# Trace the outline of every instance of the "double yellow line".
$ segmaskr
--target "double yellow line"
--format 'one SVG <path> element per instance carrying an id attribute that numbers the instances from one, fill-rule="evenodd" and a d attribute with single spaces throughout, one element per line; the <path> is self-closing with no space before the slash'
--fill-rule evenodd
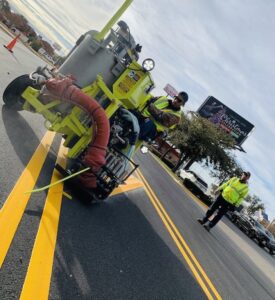
<path id="1" fill-rule="evenodd" d="M 40 299 L 48 299 L 55 249 L 62 201 L 63 189 L 63 182 L 50 187 L 52 188 L 48 192 L 42 216 L 40 222 L 33 249 L 21 295 L 19 300 Z M 59 150 L 57 161 L 62 167 L 66 168 L 66 160 L 65 158 L 67 151 L 62 145 Z M 57 182 L 60 178 L 58 172 L 54 170 L 51 181 L 51 183 Z"/>
<path id="2" fill-rule="evenodd" d="M 1 210 L 0 219 L 0 268 L 1 268 L 10 246 L 26 207 L 30 198 L 31 194 L 25 194 L 26 191 L 33 189 L 35 185 L 42 168 L 47 156 L 49 150 L 54 138 L 54 133 L 50 132 L 47 132 L 32 157 L 30 161 L 22 173 L 20 177 L 3 206 Z"/>
<path id="3" fill-rule="evenodd" d="M 208 299 L 217 299 L 221 300 L 222 299 L 218 292 L 208 277 L 189 247 L 185 241 L 177 228 L 169 216 L 161 203 L 142 174 L 138 169 L 137 173 L 139 177 L 143 182 L 145 187 L 146 192 L 150 200 L 157 212 L 165 226 L 178 248 L 183 257 L 190 268 L 195 277 Z"/>
<path id="4" fill-rule="evenodd" d="M 40 299 L 48 299 L 57 235 L 63 191 L 63 182 L 53 186 L 48 192 L 42 216 L 40 222 L 38 232 L 36 236 L 22 292 L 19 300 Z M 0 219 L 0 268 L 1 268 L 12 242 L 24 213 L 26 207 L 32 194 L 26 192 L 34 188 L 47 156 L 54 138 L 55 134 L 51 132 L 47 132 L 33 155 L 30 161 L 21 175 L 1 210 Z M 57 162 L 65 167 L 65 160 L 66 152 L 65 148 L 61 145 L 58 155 Z M 56 182 L 60 178 L 58 173 L 55 169 L 50 183 Z"/>
<path id="5" fill-rule="evenodd" d="M 61 183 L 52 188 L 48 193 L 40 222 L 38 231 L 33 248 L 31 257 L 20 300 L 29 299 L 47 299 L 49 293 L 53 262 L 58 229 L 59 218 L 62 200 L 63 184 Z M 0 268 L 1 268 L 31 195 L 24 193 L 34 188 L 54 138 L 54 133 L 47 132 L 34 154 L 29 163 L 23 172 L 9 196 L 0 212 Z M 204 292 L 209 299 L 222 299 L 216 290 L 181 235 L 148 183 L 139 170 L 137 171 L 139 176 L 143 182 L 149 198 L 167 229 Z M 58 163 L 65 166 L 65 161 L 64 157 L 66 153 L 65 149 L 61 145 L 58 155 Z M 53 171 L 51 182 L 55 182 L 59 179 L 57 171 Z"/>

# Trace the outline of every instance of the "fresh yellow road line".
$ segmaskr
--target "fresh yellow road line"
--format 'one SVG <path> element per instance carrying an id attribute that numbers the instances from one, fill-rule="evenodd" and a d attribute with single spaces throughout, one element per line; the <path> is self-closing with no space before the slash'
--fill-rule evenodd
<path id="1" fill-rule="evenodd" d="M 55 134 L 52 132 L 47 132 L 43 138 L 40 144 L 32 157 L 30 161 L 22 173 L 20 177 L 3 206 L 1 210 L 0 219 L 0 268 L 1 268 L 11 243 L 21 219 L 31 194 L 27 195 L 23 194 L 26 190 L 30 190 L 34 188 L 36 182 L 46 158 L 51 145 Z"/>
<path id="2" fill-rule="evenodd" d="M 112 196 L 129 191 L 139 188 L 144 186 L 142 182 L 133 176 L 132 176 L 128 178 L 125 185 L 121 185 L 112 192 L 111 196 Z"/>
<path id="3" fill-rule="evenodd" d="M 199 284 L 206 295 L 208 299 L 213 300 L 215 300 L 214 299 L 205 284 L 195 268 L 193 264 L 177 238 L 165 218 L 161 211 L 157 205 L 153 196 L 149 190 L 145 182 L 145 189 L 149 198 L 151 202 L 155 208 L 161 219 L 171 236 L 178 248 L 183 257 L 193 273 Z M 141 173 L 138 172 L 140 171 L 137 171 L 141 177 L 142 180 L 144 178 Z"/>
<path id="4" fill-rule="evenodd" d="M 63 192 L 63 182 L 53 186 L 49 189 L 38 231 L 32 253 L 27 273 L 21 294 L 20 299 L 21 300 L 40 299 L 38 300 L 48 299 L 54 256 L 56 242 L 57 236 L 59 219 Z M 65 158 L 66 152 L 65 148 L 61 145 L 58 155 L 57 163 L 64 167 L 65 167 Z M 51 182 L 55 182 L 60 179 L 60 175 L 58 171 L 54 170 Z"/>
<path id="5" fill-rule="evenodd" d="M 193 265 L 194 264 L 216 297 L 218 299 L 222 299 L 221 297 L 206 274 L 193 254 L 191 250 L 185 241 L 175 225 L 167 213 L 157 197 L 144 177 L 138 169 L 138 174 L 144 182 L 146 189 L 148 189 L 148 195 L 155 208 L 156 208 L 162 220 L 165 220 L 165 224 L 169 232 L 173 238 L 181 252 L 195 276 L 204 291 L 209 299 L 213 299 L 212 295 L 209 293 L 208 289 L 205 285 L 200 276 L 196 270 Z M 186 249 L 184 251 L 181 245 Z M 193 263 L 189 258 L 191 258 Z M 187 255 L 188 252 L 189 257 Z"/>
<path id="6" fill-rule="evenodd" d="M 176 180 L 170 172 L 170 170 L 162 161 L 160 164 L 162 167 L 173 180 L 177 182 L 184 191 L 186 193 L 195 201 L 202 205 L 203 206 L 207 209 L 208 209 L 208 206 L 193 194 L 186 188 L 180 184 L 178 180 Z M 209 279 L 199 264 L 198 262 L 198 268 L 203 275 L 203 276 L 207 278 L 206 280 L 213 292 L 217 298 L 217 299 L 221 299 L 221 297 L 217 291 L 214 287 Z M 171 225 L 174 229 L 182 243 L 186 248 L 190 256 L 192 257 L 193 255 L 190 249 L 180 234 L 175 226 L 171 220 Z M 159 163 L 159 160 L 152 154 L 151 156 Z M 196 257 L 192 258 L 196 261 Z M 160 202 L 160 206 L 163 207 L 161 203 Z M 165 208 L 163 208 L 164 212 L 165 213 L 166 213 L 164 209 Z M 166 217 L 169 218 L 169 216 Z"/>

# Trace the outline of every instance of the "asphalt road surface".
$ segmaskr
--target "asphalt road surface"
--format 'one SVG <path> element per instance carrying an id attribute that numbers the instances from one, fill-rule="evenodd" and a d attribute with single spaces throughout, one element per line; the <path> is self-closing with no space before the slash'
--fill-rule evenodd
<path id="1" fill-rule="evenodd" d="M 56 159 L 63 160 L 65 150 L 60 145 L 61 138 L 44 130 L 42 116 L 25 112 L 16 112 L 6 109 L 0 98 L 1 113 L 0 131 L 0 299 L 64 299 L 68 300 L 81 299 L 275 299 L 275 258 L 247 237 L 226 219 L 209 233 L 195 220 L 206 210 L 204 205 L 177 182 L 151 154 L 144 155 L 140 153 L 134 158 L 140 165 L 139 172 L 102 204 L 89 207 L 83 205 L 76 198 L 70 199 L 63 194 L 63 185 L 58 185 L 48 191 L 30 194 L 26 192 L 36 187 L 44 186 L 57 179 L 57 173 L 53 172 Z M 32 71 L 39 65 L 46 64 L 18 42 L 13 55 L 0 45 L 0 96 L 8 83 L 15 77 Z M 0 44 L 7 44 L 11 38 L 0 30 Z"/>

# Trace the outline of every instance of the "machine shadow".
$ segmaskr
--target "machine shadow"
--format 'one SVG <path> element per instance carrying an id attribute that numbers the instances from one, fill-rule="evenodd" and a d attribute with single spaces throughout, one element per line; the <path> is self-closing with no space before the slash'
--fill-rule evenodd
<path id="1" fill-rule="evenodd" d="M 49 299 L 175 299 L 202 299 L 206 298 L 198 284 L 188 270 L 166 244 L 148 221 L 138 206 L 123 194 L 110 198 L 100 205 L 87 208 L 75 201 L 63 201 L 52 278 L 52 282 Z M 138 195 L 144 198 L 145 194 Z"/>
<path id="2" fill-rule="evenodd" d="M 9 109 L 4 105 L 2 107 L 2 118 L 5 129 L 8 137 L 18 157 L 21 161 L 24 166 L 26 166 L 31 158 L 36 148 L 39 144 L 40 140 L 34 131 L 30 126 L 26 120 L 17 112 L 13 110 Z M 49 152 L 49 157 L 55 159 L 53 152 Z"/>

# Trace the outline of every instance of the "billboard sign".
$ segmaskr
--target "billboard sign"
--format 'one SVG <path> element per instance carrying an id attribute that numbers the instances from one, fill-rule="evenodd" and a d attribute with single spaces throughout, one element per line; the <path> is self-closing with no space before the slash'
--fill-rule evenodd
<path id="1" fill-rule="evenodd" d="M 178 95 L 178 91 L 172 86 L 170 84 L 166 84 L 166 87 L 165 85 L 164 90 L 169 96 L 174 97 Z"/>
<path id="2" fill-rule="evenodd" d="M 209 96 L 197 111 L 199 115 L 209 120 L 213 123 L 218 125 L 232 136 L 236 140 L 236 144 L 240 146 L 245 140 L 254 128 L 254 125 L 242 117 L 234 111 L 225 105 L 213 96 Z"/>

